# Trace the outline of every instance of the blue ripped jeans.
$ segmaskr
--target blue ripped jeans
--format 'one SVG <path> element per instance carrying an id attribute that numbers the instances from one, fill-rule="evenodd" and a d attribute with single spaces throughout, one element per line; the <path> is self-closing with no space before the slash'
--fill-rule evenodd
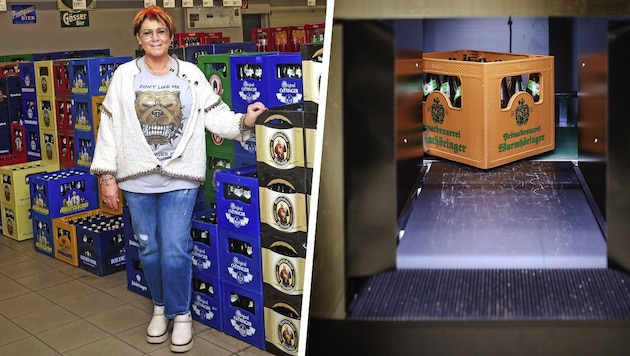
<path id="1" fill-rule="evenodd" d="M 192 216 L 198 189 L 185 189 L 162 193 L 140 193 L 124 192 L 124 197 L 128 205 L 134 232 L 138 239 L 139 245 L 139 256 L 145 276 L 154 304 L 160 306 L 165 306 L 164 315 L 171 319 L 177 315 L 186 314 L 190 309 L 192 289 L 192 256 L 193 242 L 191 236 Z"/>

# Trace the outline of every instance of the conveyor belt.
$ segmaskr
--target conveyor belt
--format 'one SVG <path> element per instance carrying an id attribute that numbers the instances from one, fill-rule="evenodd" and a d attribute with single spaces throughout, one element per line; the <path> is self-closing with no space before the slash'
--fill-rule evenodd
<path id="1" fill-rule="evenodd" d="M 576 173 L 573 163 L 566 161 L 529 161 L 525 160 L 488 170 L 483 170 L 450 161 L 438 161 L 432 163 L 421 189 L 410 211 L 404 234 L 399 244 L 397 254 L 397 268 L 587 268 L 606 268 L 607 260 L 605 239 Z"/>
<path id="2" fill-rule="evenodd" d="M 356 294 L 355 300 L 350 303 L 349 319 L 416 321 L 429 320 L 584 320 L 630 319 L 630 276 L 612 269 L 475 269 L 409 269 L 388 272 L 370 276 Z"/>

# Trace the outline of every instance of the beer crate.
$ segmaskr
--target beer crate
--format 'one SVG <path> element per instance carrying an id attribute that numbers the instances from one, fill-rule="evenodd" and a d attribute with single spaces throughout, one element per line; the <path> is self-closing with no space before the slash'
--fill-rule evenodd
<path id="1" fill-rule="evenodd" d="M 98 199 L 98 185 L 96 177 L 85 171 L 74 169 L 66 169 L 48 173 L 44 173 L 32 176 L 30 180 L 30 192 L 32 207 L 33 210 L 43 214 L 49 215 L 52 219 L 98 209 L 99 204 Z"/>
<path id="2" fill-rule="evenodd" d="M 301 313 L 302 300 L 288 300 L 281 294 L 275 294 L 264 294 L 263 298 L 264 302 L 264 318 L 265 330 L 266 350 L 275 355 L 298 355 L 298 347 L 300 335 Z"/>
<path id="3" fill-rule="evenodd" d="M 21 99 L 22 101 L 22 116 L 25 124 L 30 125 L 39 126 L 39 115 L 37 107 L 37 95 L 33 92 L 24 92 L 23 90 Z"/>
<path id="4" fill-rule="evenodd" d="M 4 157 L 13 154 L 12 151 L 12 142 L 10 129 L 8 129 L 8 125 L 7 124 L 6 129 L 0 129 L 0 156 Z M 23 158 L 26 160 L 26 157 Z M 7 163 L 5 164 L 9 164 L 11 163 Z"/>
<path id="5" fill-rule="evenodd" d="M 324 41 L 325 27 L 325 23 L 315 23 L 313 24 L 307 24 L 303 27 L 305 27 L 308 43 L 323 43 Z"/>
<path id="6" fill-rule="evenodd" d="M 108 275 L 126 269 L 126 263 L 125 241 L 123 217 L 121 213 L 120 215 L 106 216 L 89 223 L 84 223 L 77 226 L 77 239 L 79 262 L 79 267 L 97 275 L 102 276 Z"/>
<path id="7" fill-rule="evenodd" d="M 58 141 L 58 148 L 60 168 L 64 169 L 73 168 L 77 166 L 77 160 L 75 155 L 76 151 L 75 146 L 75 134 L 74 130 L 57 130 Z"/>
<path id="8" fill-rule="evenodd" d="M 3 187 L 3 193 L 0 198 L 0 202 L 7 204 L 16 206 L 25 204 L 30 206 L 30 186 L 29 179 L 31 175 L 45 173 L 51 168 L 41 161 L 35 161 L 24 163 L 4 166 L 0 167 L 0 175 Z"/>
<path id="9" fill-rule="evenodd" d="M 53 128 L 51 129 L 45 129 L 40 126 L 40 130 L 41 154 L 41 160 L 47 164 L 52 166 L 56 166 L 58 170 L 60 166 L 59 150 L 58 143 L 57 130 Z"/>
<path id="10" fill-rule="evenodd" d="M 303 102 L 303 91 L 301 53 L 295 53 L 269 53 L 249 55 L 230 56 L 230 69 L 232 96 L 232 108 L 238 112 L 246 112 L 248 105 L 259 100 L 269 107 L 281 106 Z"/>
<path id="11" fill-rule="evenodd" d="M 93 97 L 78 95 L 72 97 L 73 100 L 72 113 L 74 120 L 74 124 L 73 128 L 75 132 L 95 134 L 96 130 L 96 126 L 94 120 L 96 111 L 95 109 Z"/>
<path id="12" fill-rule="evenodd" d="M 258 170 L 260 205 L 260 233 L 281 238 L 293 238 L 305 241 L 308 227 L 308 205 L 310 198 L 310 188 L 311 181 L 307 179 L 306 174 L 299 171 L 291 171 L 287 174 L 281 170 Z"/>
<path id="13" fill-rule="evenodd" d="M 31 212 L 32 227 L 34 242 L 34 247 L 35 251 L 42 253 L 53 258 L 55 253 L 54 244 L 53 220 L 48 215 L 44 215 L 34 211 Z"/>
<path id="14" fill-rule="evenodd" d="M 37 94 L 37 100 L 36 102 L 38 113 L 37 113 L 40 129 L 57 130 L 57 123 L 55 101 L 55 96 Z"/>
<path id="15" fill-rule="evenodd" d="M 273 42 L 271 40 L 271 28 L 253 28 L 250 32 L 251 36 L 251 40 L 256 44 L 257 52 L 266 52 L 274 50 Z"/>
<path id="16" fill-rule="evenodd" d="M 304 102 L 304 103 L 271 108 L 259 116 L 256 123 L 256 156 L 261 168 L 265 166 L 280 170 L 291 170 L 297 167 L 306 167 L 313 168 L 314 162 L 318 105 L 312 102 Z"/>
<path id="17" fill-rule="evenodd" d="M 131 56 L 122 56 L 118 57 L 99 57 L 76 59 L 71 60 L 70 65 L 70 73 L 71 83 L 70 90 L 72 95 L 83 95 L 98 96 L 106 94 L 114 72 L 118 66 L 131 60 Z"/>
<path id="18" fill-rule="evenodd" d="M 1 154 L 0 155 L 0 166 L 3 166 L 27 162 L 27 159 L 25 155 L 17 155 L 13 153 L 3 153 Z M 0 130 L 0 137 L 2 133 Z"/>
<path id="19" fill-rule="evenodd" d="M 1 209 L 1 217 L 4 235 L 15 240 L 20 241 L 33 238 L 33 226 L 31 216 L 30 207 L 28 204 L 14 205 L 9 204 L 2 202 L 4 203 L 0 203 Z"/>
<path id="20" fill-rule="evenodd" d="M 216 43 L 213 44 L 213 54 L 241 54 L 246 53 L 257 52 L 257 47 L 255 42 L 249 41 L 244 42 Z"/>
<path id="21" fill-rule="evenodd" d="M 75 152 L 74 157 L 76 157 L 76 168 L 84 170 L 89 171 L 92 161 L 94 155 L 94 151 L 96 142 L 95 136 L 93 132 L 82 132 L 75 130 L 74 137 L 74 144 Z"/>
<path id="22" fill-rule="evenodd" d="M 193 241 L 193 249 L 192 256 L 193 270 L 200 278 L 211 277 L 220 277 L 219 272 L 219 256 L 218 237 L 216 209 L 200 210 L 193 214 L 191 233 Z"/>
<path id="23" fill-rule="evenodd" d="M 552 56 L 520 54 L 471 50 L 458 50 L 442 52 L 424 53 L 422 62 L 425 73 L 458 77 L 461 81 L 461 107 L 454 106 L 449 97 L 439 90 L 431 91 L 422 103 L 424 131 L 423 143 L 427 154 L 458 162 L 483 169 L 488 169 L 553 150 L 555 146 L 554 71 L 554 60 Z M 540 79 L 540 90 L 539 99 L 535 101 L 532 95 L 525 91 L 520 91 L 511 96 L 502 109 L 501 91 L 503 80 L 509 81 L 519 75 L 526 82 L 529 74 L 538 74 Z M 470 61 L 462 60 L 466 54 Z M 485 58 L 485 62 L 481 62 L 478 58 Z"/>
<path id="24" fill-rule="evenodd" d="M 20 79 L 20 84 L 22 93 L 35 93 L 36 88 L 35 85 L 36 82 L 34 62 L 30 61 L 23 61 L 18 63 Z"/>
<path id="25" fill-rule="evenodd" d="M 281 237 L 264 234 L 261 234 L 262 262 L 263 290 L 263 295 L 274 294 L 280 294 L 284 298 L 298 302 L 301 300 L 304 288 L 304 284 L 306 253 L 306 240 L 292 237 Z"/>
<path id="26" fill-rule="evenodd" d="M 221 171 L 232 168 L 235 159 L 233 151 L 219 154 L 213 153 L 208 155 L 207 160 L 207 168 L 205 184 L 203 186 L 205 207 L 208 209 L 216 207 L 217 195 L 217 186 L 216 175 Z"/>
<path id="27" fill-rule="evenodd" d="M 93 221 L 101 214 L 97 209 L 76 214 L 52 219 L 52 224 L 54 240 L 54 254 L 55 258 L 75 266 L 79 266 L 78 253 L 78 234 L 84 221 Z"/>
<path id="28" fill-rule="evenodd" d="M 24 125 L 15 123 L 10 123 L 11 141 L 11 149 L 12 153 L 26 157 L 27 157 L 26 136 L 26 129 Z"/>
<path id="29" fill-rule="evenodd" d="M 94 131 L 95 137 L 97 137 L 101 119 L 101 115 L 103 103 L 105 96 L 93 96 L 92 99 L 93 117 L 93 121 Z"/>
<path id="30" fill-rule="evenodd" d="M 41 142 L 41 137 L 39 127 L 38 125 L 30 125 L 26 124 L 25 127 L 25 138 L 27 145 L 27 160 L 31 162 L 36 161 L 42 161 Z"/>
<path id="31" fill-rule="evenodd" d="M 252 291 L 227 282 L 224 279 L 221 283 L 221 305 L 223 309 L 223 332 L 264 350 L 265 346 L 264 303 L 263 305 L 263 295 Z"/>
<path id="32" fill-rule="evenodd" d="M 259 196 L 258 192 L 257 165 L 251 165 L 244 167 L 238 167 L 220 171 L 216 174 L 217 190 L 217 216 L 218 226 L 232 229 L 247 234 L 254 236 L 258 236 L 260 232 Z"/>
<path id="33" fill-rule="evenodd" d="M 38 96 L 43 96 L 70 95 L 70 86 L 68 66 L 68 59 L 60 59 L 45 60 L 37 60 L 34 62 L 35 82 L 35 91 Z"/>
<path id="34" fill-rule="evenodd" d="M 262 265 L 261 248 L 261 241 L 259 235 L 250 235 L 219 226 L 218 229 L 219 253 L 219 273 L 221 280 L 251 291 L 258 294 L 262 294 L 262 278 L 261 269 Z"/>
<path id="35" fill-rule="evenodd" d="M 219 331 L 223 331 L 223 318 L 221 304 L 221 287 L 220 278 L 209 276 L 206 274 L 200 274 L 199 271 L 193 269 L 192 288 L 192 299 L 191 306 L 192 318 Z"/>
<path id="36" fill-rule="evenodd" d="M 310 43 L 306 44 L 302 44 L 300 50 L 302 61 L 303 85 L 304 97 L 304 101 L 311 101 L 317 103 L 320 101 L 320 90 L 323 65 L 323 56 L 324 52 L 323 47 L 323 43 Z"/>
<path id="37" fill-rule="evenodd" d="M 142 266 L 136 251 L 136 254 L 126 252 L 126 263 L 127 289 L 131 291 L 151 299 L 151 294 L 143 271 Z"/>
<path id="38" fill-rule="evenodd" d="M 70 95 L 57 95 L 54 100 L 54 107 L 55 111 L 54 118 L 56 122 L 55 126 L 57 130 L 70 131 L 74 129 L 74 110 L 73 112 L 74 101 Z"/>

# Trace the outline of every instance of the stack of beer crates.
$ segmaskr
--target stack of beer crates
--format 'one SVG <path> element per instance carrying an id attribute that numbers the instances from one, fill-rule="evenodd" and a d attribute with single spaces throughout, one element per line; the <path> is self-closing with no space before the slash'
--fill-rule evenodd
<path id="1" fill-rule="evenodd" d="M 223 311 L 223 328 L 224 332 L 260 348 L 265 349 L 265 335 L 263 305 L 262 266 L 258 181 L 256 164 L 217 172 L 217 231 L 221 304 Z"/>
<path id="2" fill-rule="evenodd" d="M 248 105 L 254 102 L 259 101 L 270 107 L 292 103 L 298 103 L 303 101 L 303 92 L 301 58 L 299 53 L 280 53 L 276 52 L 262 53 L 246 53 L 237 53 L 206 55 L 200 55 L 198 65 L 205 74 L 216 92 L 221 96 L 224 102 L 236 112 L 246 113 Z M 212 133 L 207 133 L 207 140 L 208 170 L 204 187 L 206 195 L 206 202 L 210 204 L 216 203 L 216 172 L 226 169 L 235 168 L 256 164 L 256 142 L 255 135 L 245 140 L 227 140 Z"/>
<path id="3" fill-rule="evenodd" d="M 320 44 L 302 44 L 302 66 L 304 70 L 304 91 L 306 100 L 302 103 L 273 107 L 258 118 L 256 127 L 257 147 L 257 162 L 261 231 L 262 265 L 266 350 L 278 355 L 297 355 L 299 341 L 305 273 L 309 206 L 312 182 L 319 97 L 319 91 L 312 82 L 319 83 L 323 46 Z"/>

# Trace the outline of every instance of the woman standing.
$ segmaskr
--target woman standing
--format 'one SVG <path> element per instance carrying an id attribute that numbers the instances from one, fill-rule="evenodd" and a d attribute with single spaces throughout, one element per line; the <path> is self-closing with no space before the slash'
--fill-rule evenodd
<path id="1" fill-rule="evenodd" d="M 193 347 L 192 317 L 190 312 L 192 269 L 192 239 L 190 235 L 193 210 L 200 185 L 205 181 L 206 166 L 205 129 L 225 138 L 247 140 L 258 116 L 267 109 L 261 102 L 250 104 L 245 115 L 233 112 L 213 90 L 201 70 L 193 64 L 169 56 L 168 51 L 176 29 L 172 18 L 160 7 L 151 6 L 139 10 L 133 21 L 133 32 L 145 55 L 124 64 L 116 70 L 104 101 L 91 172 L 99 177 L 101 193 L 105 204 L 112 209 L 118 209 L 118 188 L 122 191 L 130 212 L 134 233 L 138 237 L 140 258 L 154 305 L 153 316 L 147 329 L 147 342 L 161 343 L 167 340 L 171 319 L 173 323 L 170 349 L 174 352 L 186 352 Z"/>

